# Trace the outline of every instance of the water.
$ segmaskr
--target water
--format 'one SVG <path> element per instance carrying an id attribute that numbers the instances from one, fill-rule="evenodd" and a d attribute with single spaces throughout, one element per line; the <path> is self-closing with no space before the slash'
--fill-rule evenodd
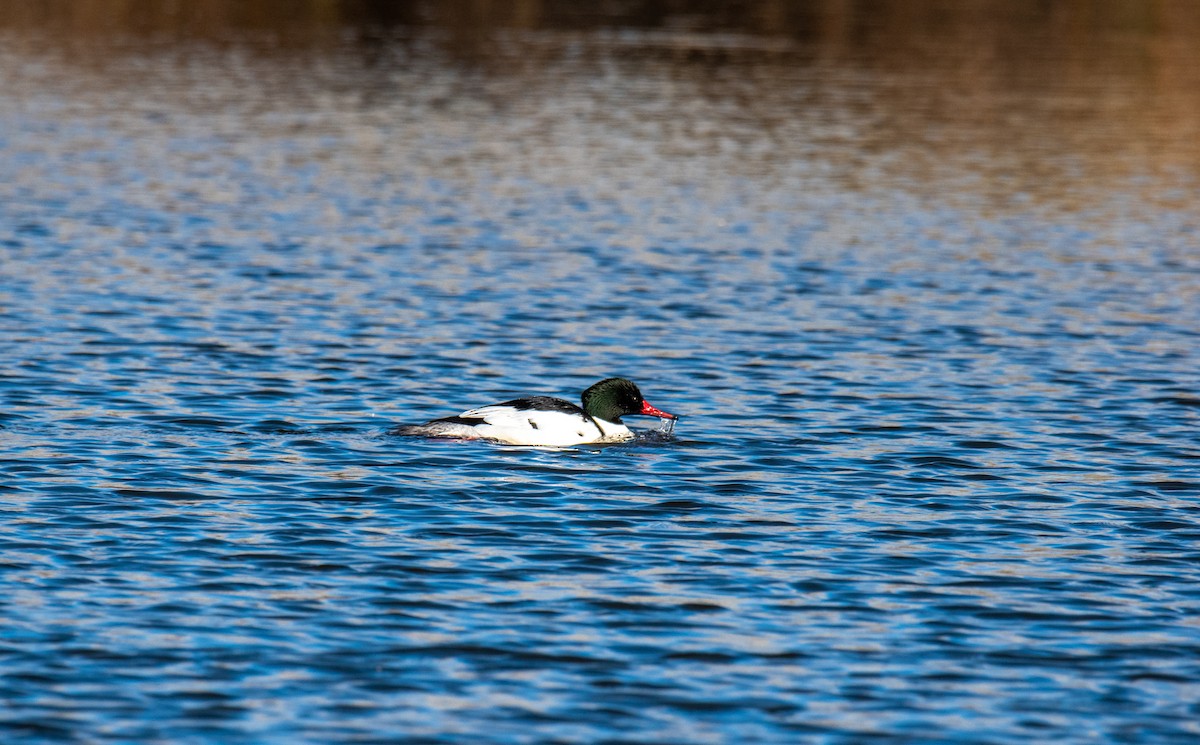
<path id="1" fill-rule="evenodd" d="M 1195 742 L 1200 735 L 1200 445 L 1200 210 L 1195 26 L 1105 11 L 1064 42 L 1075 17 L 1034 12 L 982 26 L 973 15 L 988 3 L 924 18 L 859 15 L 810 38 L 730 26 L 718 16 L 673 22 L 569 20 L 484 28 L 404 19 L 398 27 L 295 27 L 282 36 L 135 27 L 92 35 L 81 21 L 0 16 L 0 701 L 5 742 L 988 742 Z M 530 393 L 568 397 L 606 375 L 631 376 L 654 404 L 684 416 L 675 428 L 624 445 L 547 450 L 388 437 L 388 428 Z"/>

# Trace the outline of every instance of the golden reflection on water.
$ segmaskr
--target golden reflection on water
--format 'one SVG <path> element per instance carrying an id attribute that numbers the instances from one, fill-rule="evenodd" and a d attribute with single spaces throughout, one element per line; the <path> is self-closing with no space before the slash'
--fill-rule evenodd
<path id="1" fill-rule="evenodd" d="M 341 97 L 326 113 L 345 117 L 313 127 L 350 132 L 368 161 L 388 146 L 389 132 L 372 125 L 369 115 L 407 97 L 427 130 L 468 143 L 455 157 L 510 172 L 515 161 L 533 162 L 530 170 L 584 181 L 598 166 L 622 168 L 649 146 L 679 166 L 678 181 L 703 180 L 704 168 L 688 171 L 687 162 L 707 162 L 787 184 L 804 163 L 804 188 L 822 177 L 839 189 L 903 191 L 950 206 L 965 198 L 1003 212 L 1040 207 L 1073 212 L 1097 207 L 1115 192 L 1136 193 L 1144 178 L 1154 179 L 1154 192 L 1138 195 L 1164 209 L 1193 210 L 1200 165 L 1200 16 L 1191 0 L 1073 0 L 1069 2 L 924 0 L 700 3 L 684 14 L 672 3 L 646 3 L 607 13 L 560 2 L 474 3 L 387 3 L 364 0 L 162 3 L 145 0 L 76 0 L 44 3 L 0 2 L 0 36 L 9 42 L 7 82 L 21 82 L 25 68 L 54 60 L 45 82 L 84 76 L 86 86 L 131 87 L 156 68 L 193 65 L 202 48 L 240 46 L 250 55 L 243 83 L 267 98 Z M 205 82 L 204 68 L 173 84 L 195 90 Z M 452 170 L 456 161 L 446 154 L 437 167 Z M 129 58 L 150 60 L 133 74 Z M 430 60 L 444 73 L 428 73 Z"/>

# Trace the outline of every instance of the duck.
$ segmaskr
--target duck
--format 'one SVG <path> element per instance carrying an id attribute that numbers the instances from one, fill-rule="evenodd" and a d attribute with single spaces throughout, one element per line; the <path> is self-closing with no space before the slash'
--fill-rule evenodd
<path id="1" fill-rule="evenodd" d="M 466 440 L 483 440 L 510 445 L 561 447 L 585 444 L 620 442 L 631 438 L 635 435 L 622 421 L 623 416 L 640 415 L 675 421 L 680 417 L 655 407 L 646 401 L 637 385 L 628 379 L 615 377 L 599 381 L 582 392 L 580 406 L 563 399 L 547 396 L 530 396 L 467 410 L 458 415 L 435 419 L 424 424 L 402 425 L 392 430 L 392 434 Z"/>

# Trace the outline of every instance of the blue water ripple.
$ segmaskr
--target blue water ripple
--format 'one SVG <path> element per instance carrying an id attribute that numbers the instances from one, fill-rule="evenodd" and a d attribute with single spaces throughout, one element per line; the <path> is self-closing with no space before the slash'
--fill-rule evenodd
<path id="1" fill-rule="evenodd" d="M 1071 182 L 1074 203 L 1050 192 L 996 204 L 983 187 L 931 193 L 885 166 L 906 153 L 858 141 L 859 178 L 839 178 L 837 152 L 822 155 L 822 127 L 855 125 L 863 111 L 835 96 L 813 111 L 763 80 L 797 83 L 791 63 L 745 62 L 758 78 L 709 81 L 721 93 L 762 85 L 758 125 L 679 81 L 682 67 L 610 56 L 611 77 L 562 61 L 555 87 L 509 96 L 522 77 L 483 78 L 436 54 L 397 71 L 384 99 L 359 100 L 361 65 L 340 55 L 302 80 L 281 63 L 216 48 L 195 52 L 209 91 L 203 105 L 175 95 L 198 84 L 168 51 L 142 51 L 100 74 L 53 59 L 18 66 L 3 112 L 0 295 L 0 732 L 21 741 L 554 742 L 1193 742 L 1200 734 L 1200 561 L 1196 208 L 1171 180 Z M 532 392 L 574 398 L 591 382 L 616 373 L 637 379 L 650 401 L 684 415 L 672 435 L 647 431 L 630 443 L 559 450 L 397 438 L 390 427 Z M 840 93 L 884 116 L 903 106 L 851 75 Z M 674 131 L 675 112 L 697 109 L 717 123 L 710 135 Z M 1052 130 L 1032 132 L 1031 159 L 1058 143 Z M 125 76 L 158 61 L 162 76 L 135 86 Z M 1100 115 L 1079 124 L 1100 138 L 1119 125 Z"/>

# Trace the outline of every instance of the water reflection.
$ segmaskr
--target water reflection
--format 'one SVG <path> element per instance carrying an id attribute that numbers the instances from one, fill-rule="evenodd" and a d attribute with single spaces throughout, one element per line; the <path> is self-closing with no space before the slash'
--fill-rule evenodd
<path id="1" fill-rule="evenodd" d="M 796 178 L 800 162 L 811 180 L 815 168 L 850 190 L 896 189 L 949 203 L 982 198 L 1001 209 L 1032 204 L 1075 211 L 1097 206 L 1085 184 L 1135 191 L 1143 178 L 1166 179 L 1179 187 L 1153 195 L 1163 208 L 1189 209 L 1200 160 L 1200 24 L 1187 2 L 965 3 L 849 2 L 701 4 L 684 13 L 659 2 L 584 12 L 573 3 L 374 3 L 368 2 L 133 4 L 91 1 L 0 6 L 0 30 L 8 39 L 8 86 L 17 93 L 29 86 L 57 87 L 83 75 L 87 87 L 135 86 L 154 79 L 174 89 L 202 84 L 190 68 L 218 86 L 229 75 L 259 100 L 335 94 L 366 118 L 373 113 L 400 117 L 462 141 L 462 159 L 560 161 L 564 147 L 589 154 L 583 170 L 638 160 L 638 147 L 658 148 L 679 162 L 737 150 L 736 166 L 757 177 Z M 237 45 L 251 55 L 287 56 L 290 64 L 196 71 L 191 65 L 208 54 L 200 42 Z M 377 147 L 379 134 L 365 121 L 355 146 Z M 580 121 L 592 123 L 588 131 L 564 131 Z M 552 121 L 538 118 L 553 107 Z"/>

